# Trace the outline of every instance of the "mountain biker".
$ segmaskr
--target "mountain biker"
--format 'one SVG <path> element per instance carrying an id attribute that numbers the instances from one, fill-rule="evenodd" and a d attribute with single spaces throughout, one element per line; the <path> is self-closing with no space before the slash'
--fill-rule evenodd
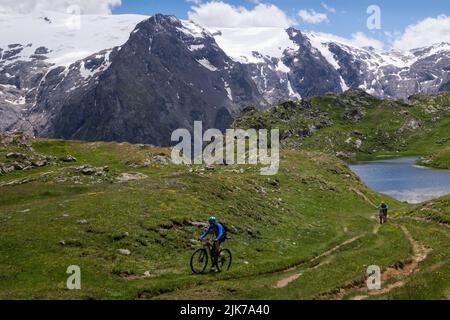
<path id="1" fill-rule="evenodd" d="M 386 223 L 387 222 L 387 218 L 388 214 L 389 206 L 385 201 L 381 201 L 381 204 L 378 206 L 376 207 L 380 210 L 379 211 L 380 224 Z"/>
<path id="2" fill-rule="evenodd" d="M 211 217 L 208 219 L 209 227 L 203 234 L 202 234 L 198 240 L 200 241 L 204 239 L 205 237 L 211 233 L 213 233 L 215 237 L 214 243 L 214 247 L 216 256 L 219 256 L 220 252 L 220 246 L 226 239 L 226 231 L 224 226 L 220 223 L 218 221 L 216 217 Z"/>

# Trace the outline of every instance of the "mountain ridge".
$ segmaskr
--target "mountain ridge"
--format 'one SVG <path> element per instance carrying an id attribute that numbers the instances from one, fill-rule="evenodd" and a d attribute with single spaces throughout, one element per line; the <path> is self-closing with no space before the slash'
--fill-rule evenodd
<path id="1" fill-rule="evenodd" d="M 321 35 L 289 28 L 281 33 L 273 28 L 264 29 L 277 33 L 278 48 L 266 46 L 272 55 L 251 51 L 251 57 L 238 58 L 230 53 L 230 40 L 237 35 L 210 28 L 203 28 L 192 22 L 180 20 L 175 17 L 158 14 L 142 21 L 130 31 L 124 25 L 129 21 L 140 20 L 141 16 L 120 18 L 121 39 L 129 31 L 128 40 L 120 45 L 94 52 L 87 57 L 69 64 L 58 64 L 54 49 L 31 44 L 2 44 L 0 51 L 0 130 L 18 130 L 30 132 L 37 136 L 90 140 L 114 140 L 168 145 L 171 131 L 179 127 L 191 129 L 193 121 L 204 121 L 207 127 L 226 128 L 246 105 L 254 105 L 261 111 L 282 100 L 295 100 L 329 93 L 340 93 L 352 88 L 359 88 L 379 98 L 404 100 L 417 93 L 433 93 L 450 89 L 450 45 L 444 43 L 413 50 L 406 56 L 394 51 L 390 57 L 387 53 L 378 53 L 369 48 L 358 48 L 342 41 L 325 38 Z M 171 39 L 151 50 L 146 37 L 151 34 L 159 39 Z M 146 24 L 148 29 L 153 19 L 152 32 L 139 29 Z M 161 66 L 147 69 L 143 62 Z M 139 120 L 147 113 L 147 124 Z M 126 62 L 136 51 L 140 54 Z M 249 43 L 249 51 L 255 44 Z"/>

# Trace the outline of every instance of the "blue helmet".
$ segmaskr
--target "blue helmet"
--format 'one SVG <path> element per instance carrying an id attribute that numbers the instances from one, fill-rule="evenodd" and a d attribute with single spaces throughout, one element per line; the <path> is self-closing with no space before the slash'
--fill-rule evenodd
<path id="1" fill-rule="evenodd" d="M 216 217 L 213 216 L 209 218 L 208 221 L 210 224 L 216 224 L 217 222 L 217 221 Z"/>

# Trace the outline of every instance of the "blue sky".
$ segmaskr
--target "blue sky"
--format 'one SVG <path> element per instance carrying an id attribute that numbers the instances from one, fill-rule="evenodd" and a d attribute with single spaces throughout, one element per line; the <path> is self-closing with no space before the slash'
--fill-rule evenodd
<path id="1" fill-rule="evenodd" d="M 190 19 L 202 26 L 217 29 L 235 27 L 241 28 L 268 27 L 286 28 L 292 26 L 302 31 L 311 31 L 327 33 L 323 36 L 361 47 L 370 46 L 380 51 L 394 49 L 404 51 L 445 42 L 450 43 L 450 0 L 444 0 L 251 0 L 63 0 L 0 0 L 0 14 L 26 14 L 35 12 L 52 11 L 67 13 L 68 7 L 77 6 L 81 14 L 138 14 L 150 16 L 156 13 L 171 14 L 183 19 Z M 368 15 L 367 10 L 370 5 L 376 5 L 381 12 L 380 27 L 375 30 L 367 28 Z"/>
<path id="2" fill-rule="evenodd" d="M 276 5 L 290 16 L 297 16 L 298 11 L 302 9 L 312 9 L 320 13 L 328 13 L 329 22 L 323 23 L 317 25 L 301 22 L 296 26 L 302 29 L 314 30 L 332 33 L 343 36 L 350 36 L 352 33 L 366 29 L 366 22 L 367 16 L 366 11 L 369 5 L 376 4 L 381 8 L 382 18 L 382 30 L 391 32 L 398 31 L 403 31 L 405 27 L 427 17 L 434 17 L 444 14 L 450 14 L 450 1 L 444 0 L 411 1 L 404 0 L 327 0 L 322 2 L 319 0 L 280 0 L 263 2 Z M 185 0 L 170 0 L 166 1 L 156 0 L 122 0 L 122 6 L 114 8 L 113 13 L 138 13 L 148 15 L 156 13 L 173 14 L 180 18 L 186 19 L 188 11 L 193 4 Z M 254 1 L 244 0 L 225 0 L 224 2 L 238 6 L 243 6 L 249 9 L 255 7 Z M 323 8 L 322 3 L 336 9 L 336 13 L 331 13 Z"/>
<path id="3" fill-rule="evenodd" d="M 244 7 L 249 11 L 253 10 L 258 3 L 270 4 L 275 6 L 285 13 L 287 17 L 292 18 L 294 26 L 301 30 L 325 32 L 350 39 L 355 33 L 359 32 L 370 38 L 381 41 L 388 47 L 394 43 L 396 37 L 400 37 L 407 27 L 415 24 L 427 18 L 436 18 L 443 15 L 450 14 L 450 0 L 429 0 L 425 1 L 411 0 L 301 0 L 275 0 L 269 1 L 247 0 L 221 0 L 234 7 Z M 182 19 L 188 19 L 188 13 L 196 1 L 201 6 L 210 1 L 206 0 L 169 0 L 165 1 L 157 0 L 122 0 L 122 5 L 113 8 L 113 14 L 132 13 L 151 15 L 157 13 L 172 14 Z M 368 30 L 367 25 L 367 8 L 375 3 L 381 10 L 381 30 Z M 327 16 L 319 23 L 307 22 L 298 15 L 300 10 L 306 10 L 308 14 Z M 439 21 L 441 32 L 450 35 L 450 18 L 445 21 Z M 415 36 L 410 33 L 409 38 L 404 39 L 404 43 Z M 420 30 L 426 28 L 430 32 L 429 26 L 421 26 Z M 440 35 L 436 34 L 434 41 L 438 41 Z M 428 36 L 426 32 L 422 36 L 425 40 Z"/>

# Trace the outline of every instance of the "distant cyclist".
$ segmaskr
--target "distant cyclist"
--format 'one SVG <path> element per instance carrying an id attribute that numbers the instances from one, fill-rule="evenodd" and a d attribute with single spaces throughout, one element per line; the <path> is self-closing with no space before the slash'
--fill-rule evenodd
<path id="1" fill-rule="evenodd" d="M 226 229 L 223 224 L 219 223 L 216 217 L 212 217 L 208 218 L 209 228 L 203 233 L 199 239 L 199 241 L 203 240 L 205 237 L 211 233 L 213 233 L 215 237 L 214 243 L 214 247 L 216 256 L 219 256 L 220 252 L 220 246 L 226 239 Z"/>
<path id="2" fill-rule="evenodd" d="M 381 201 L 381 204 L 378 206 L 377 207 L 379 210 L 379 214 L 380 224 L 383 224 L 387 222 L 387 221 L 389 206 L 385 201 Z"/>

